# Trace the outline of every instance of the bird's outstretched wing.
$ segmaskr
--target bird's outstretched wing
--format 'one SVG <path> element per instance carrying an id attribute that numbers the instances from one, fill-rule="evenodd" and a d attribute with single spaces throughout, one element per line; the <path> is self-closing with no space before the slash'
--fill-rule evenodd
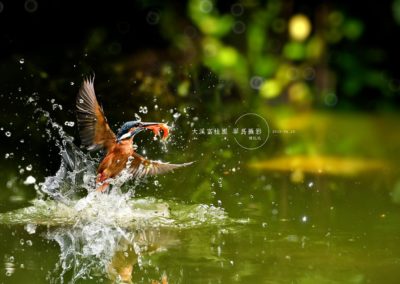
<path id="1" fill-rule="evenodd" d="M 116 137 L 114 133 L 110 128 L 105 117 L 102 109 L 97 101 L 94 89 L 94 78 L 92 79 L 87 78 L 83 82 L 78 94 L 76 101 L 76 107 L 78 127 L 82 144 L 86 146 L 90 149 L 106 148 L 108 151 L 116 142 Z"/>
<path id="2" fill-rule="evenodd" d="M 173 170 L 179 168 L 187 166 L 192 164 L 193 162 L 184 163 L 180 164 L 174 164 L 166 163 L 159 161 L 155 161 L 149 160 L 134 152 L 132 155 L 131 160 L 127 163 L 130 163 L 130 172 L 133 178 L 140 178 L 152 175 L 156 175 L 165 173 Z"/>

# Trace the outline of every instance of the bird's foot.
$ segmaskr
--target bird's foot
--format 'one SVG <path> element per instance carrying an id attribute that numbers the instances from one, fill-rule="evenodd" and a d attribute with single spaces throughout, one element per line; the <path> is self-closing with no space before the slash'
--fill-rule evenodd
<path id="1" fill-rule="evenodd" d="M 105 182 L 101 184 L 99 185 L 101 186 L 97 187 L 96 191 L 99 192 L 103 193 L 106 192 L 107 188 L 108 190 L 109 184 L 108 182 Z"/>

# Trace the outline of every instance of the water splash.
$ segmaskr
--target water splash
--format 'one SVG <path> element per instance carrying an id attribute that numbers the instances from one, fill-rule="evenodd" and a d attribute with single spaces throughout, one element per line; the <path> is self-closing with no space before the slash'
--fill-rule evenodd
<path id="1" fill-rule="evenodd" d="M 129 186 L 128 190 L 123 193 L 121 186 L 129 176 L 122 175 L 112 181 L 113 189 L 108 195 L 95 192 L 96 170 L 100 157 L 82 152 L 73 142 L 75 140 L 65 132 L 62 126 L 51 118 L 50 113 L 38 107 L 34 112 L 46 118 L 46 133 L 49 141 L 53 141 L 59 149 L 61 164 L 55 175 L 47 177 L 39 186 L 39 199 L 33 201 L 32 206 L 11 212 L 0 214 L 0 224 L 17 224 L 24 225 L 27 232 L 33 234 L 40 232 L 39 227 L 46 225 L 48 229 L 43 237 L 59 244 L 60 250 L 59 260 L 53 272 L 48 278 L 49 283 L 74 283 L 82 279 L 103 279 L 104 275 L 113 281 L 131 281 L 133 265 L 142 265 L 142 259 L 147 253 L 165 249 L 178 243 L 179 239 L 172 233 L 187 228 L 228 224 L 229 220 L 222 208 L 205 205 L 186 205 L 175 202 L 161 200 L 154 198 L 134 198 L 135 184 Z M 27 102 L 36 107 L 36 99 Z M 71 123 L 65 123 L 66 127 L 71 127 Z M 33 177 L 26 182 L 33 182 Z M 141 118 L 136 115 L 136 120 Z"/>
<path id="2" fill-rule="evenodd" d="M 132 271 L 133 267 L 142 266 L 143 260 L 150 252 L 164 251 L 170 247 L 179 244 L 180 240 L 177 234 L 180 230 L 199 227 L 220 226 L 228 225 L 231 221 L 222 209 L 212 206 L 195 204 L 191 205 L 185 205 L 175 202 L 161 200 L 154 198 L 131 199 L 128 194 L 120 194 L 113 191 L 109 195 L 93 192 L 86 197 L 76 201 L 72 201 L 67 205 L 53 200 L 34 200 L 33 206 L 6 213 L 0 215 L 0 224 L 24 224 L 28 233 L 32 234 L 38 231 L 36 226 L 46 226 L 48 229 L 44 237 L 59 244 L 60 250 L 59 260 L 49 279 L 49 283 L 74 283 L 81 279 L 91 279 L 97 276 L 101 277 L 105 275 L 109 278 L 129 282 L 132 275 L 125 271 Z"/>
<path id="3" fill-rule="evenodd" d="M 96 167 L 98 163 L 98 158 L 90 156 L 82 151 L 73 143 L 74 138 L 66 133 L 62 126 L 53 120 L 49 112 L 40 108 L 36 108 L 34 112 L 37 115 L 42 115 L 46 120 L 46 127 L 45 132 L 48 137 L 48 141 L 54 141 L 55 145 L 59 148 L 59 154 L 61 158 L 61 163 L 59 168 L 54 176 L 46 177 L 44 182 L 40 184 L 39 191 L 39 196 L 46 197 L 68 204 L 73 200 L 80 198 L 93 190 L 96 176 Z M 36 106 L 34 98 L 30 103 Z M 70 126 L 70 123 L 65 126 Z"/>
<path id="4" fill-rule="evenodd" d="M 148 197 L 146 198 L 129 198 L 127 194 L 121 194 L 112 192 L 108 195 L 96 192 L 92 192 L 88 196 L 76 201 L 71 201 L 67 204 L 51 200 L 44 200 L 40 199 L 32 201 L 33 205 L 14 211 L 0 214 L 0 223 L 11 225 L 42 225 L 51 227 L 64 226 L 72 226 L 77 227 L 83 224 L 93 223 L 110 226 L 115 226 L 126 229 L 149 228 L 189 228 L 213 225 L 223 225 L 232 222 L 226 215 L 223 209 L 211 205 L 199 204 L 194 204 L 190 205 Z"/>

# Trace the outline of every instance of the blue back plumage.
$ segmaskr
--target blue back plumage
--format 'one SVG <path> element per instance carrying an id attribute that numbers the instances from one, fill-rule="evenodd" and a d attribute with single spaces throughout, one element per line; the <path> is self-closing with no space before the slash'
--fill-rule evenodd
<path id="1" fill-rule="evenodd" d="M 119 138 L 126 133 L 133 127 L 137 126 L 138 125 L 140 121 L 129 121 L 125 123 L 121 126 L 121 127 L 119 131 L 118 130 L 117 138 Z"/>

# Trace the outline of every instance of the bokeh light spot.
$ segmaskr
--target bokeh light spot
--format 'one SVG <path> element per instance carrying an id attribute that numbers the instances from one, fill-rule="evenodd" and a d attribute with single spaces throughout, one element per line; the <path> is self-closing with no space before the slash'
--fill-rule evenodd
<path id="1" fill-rule="evenodd" d="M 234 48 L 230 47 L 224 47 L 223 49 L 222 47 L 218 54 L 218 58 L 221 64 L 225 66 L 233 66 L 236 62 L 238 58 L 238 56 L 237 52 Z"/>
<path id="2" fill-rule="evenodd" d="M 255 76 L 251 77 L 250 81 L 250 85 L 252 89 L 254 89 L 258 90 L 263 82 L 263 78 L 259 76 Z"/>
<path id="3" fill-rule="evenodd" d="M 31 13 L 35 12 L 38 8 L 38 4 L 36 0 L 26 0 L 24 6 L 25 10 L 30 13 Z"/>
<path id="4" fill-rule="evenodd" d="M 246 24 L 241 21 L 236 21 L 233 26 L 232 28 L 234 32 L 234 33 L 239 34 L 243 33 L 246 29 Z"/>
<path id="5" fill-rule="evenodd" d="M 241 4 L 237 3 L 231 6 L 231 14 L 234 16 L 241 16 L 243 14 L 244 10 L 243 6 Z"/>
<path id="6" fill-rule="evenodd" d="M 158 13 L 154 11 L 149 11 L 146 17 L 147 24 L 148 22 L 151 25 L 155 25 L 159 23 L 160 17 L 159 13 Z"/>
<path id="7" fill-rule="evenodd" d="M 312 67 L 305 67 L 302 72 L 302 75 L 304 79 L 310 81 L 314 79 L 315 77 L 315 73 L 316 75 L 315 69 Z"/>
<path id="8" fill-rule="evenodd" d="M 289 24 L 289 34 L 291 38 L 298 41 L 302 41 L 306 39 L 309 35 L 311 31 L 311 24 L 309 19 L 305 15 L 299 14 L 295 15 L 290 19 Z"/>
<path id="9" fill-rule="evenodd" d="M 300 104 L 302 105 L 307 104 L 311 101 L 312 97 L 311 92 L 307 84 L 306 84 L 302 82 L 297 82 L 290 86 L 288 90 L 288 93 L 290 101 L 296 104 Z"/>
<path id="10" fill-rule="evenodd" d="M 267 79 L 260 87 L 260 94 L 264 97 L 268 99 L 274 98 L 280 95 L 282 88 L 282 87 L 279 81 L 275 79 Z"/>
<path id="11" fill-rule="evenodd" d="M 206 13 L 210 13 L 212 11 L 213 7 L 213 3 L 211 1 L 207 0 L 203 0 L 201 1 L 200 2 L 200 8 L 201 12 Z"/>
<path id="12" fill-rule="evenodd" d="M 324 102 L 327 106 L 331 106 L 331 107 L 336 105 L 338 101 L 338 99 L 335 93 L 330 92 L 330 93 L 325 94 L 324 97 Z"/>

